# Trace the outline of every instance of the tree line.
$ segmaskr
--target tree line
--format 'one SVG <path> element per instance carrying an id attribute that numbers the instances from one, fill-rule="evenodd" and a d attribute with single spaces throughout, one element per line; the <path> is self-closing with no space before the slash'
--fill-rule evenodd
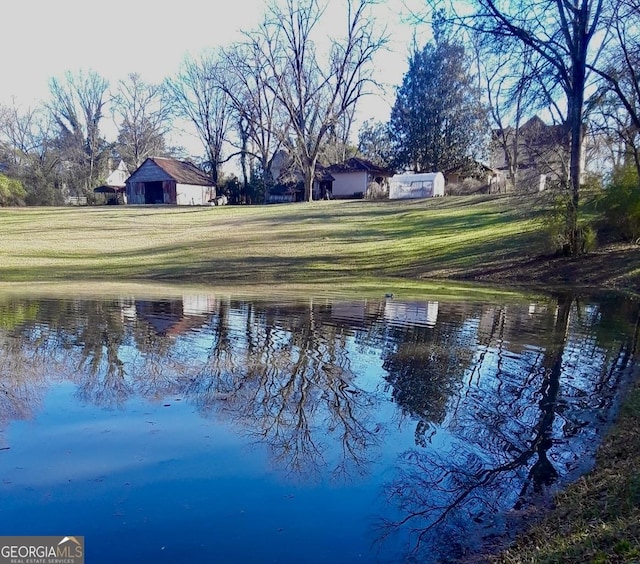
<path id="1" fill-rule="evenodd" d="M 584 176 L 585 131 L 596 140 L 600 166 L 624 179 L 627 199 L 635 189 L 640 171 L 640 89 L 637 72 L 640 67 L 640 0 L 545 0 L 541 2 L 476 0 L 462 4 L 448 0 L 425 0 L 423 13 L 413 13 L 414 20 L 433 27 L 433 39 L 423 45 L 411 44 L 407 70 L 399 86 L 388 122 L 368 121 L 361 126 L 356 145 L 352 141 L 357 110 L 365 97 L 380 91 L 375 72 L 375 55 L 387 47 L 389 36 L 383 24 L 374 17 L 375 0 L 346 0 L 340 17 L 332 20 L 333 35 L 326 36 L 327 7 L 317 0 L 284 0 L 268 4 L 259 27 L 244 32 L 240 41 L 185 58 L 178 73 L 159 84 L 148 84 L 133 73 L 113 87 L 95 71 L 71 73 L 50 80 L 50 99 L 37 108 L 0 107 L 0 163 L 9 181 L 0 182 L 0 204 L 61 204 L 65 195 L 92 197 L 94 187 L 105 177 L 108 159 L 122 158 L 132 171 L 150 155 L 188 157 L 183 148 L 168 146 L 168 135 L 180 120 L 191 124 L 203 147 L 198 163 L 220 189 L 234 190 L 242 201 L 262 202 L 274 182 L 273 167 L 275 155 L 287 154 L 309 201 L 317 166 L 340 162 L 355 154 L 396 170 L 430 171 L 451 169 L 469 162 L 488 162 L 490 147 L 498 147 L 505 155 L 509 184 L 515 188 L 520 180 L 518 130 L 536 112 L 561 128 L 566 146 L 566 167 L 558 183 L 564 197 L 565 249 L 570 255 L 580 251 L 582 234 L 578 217 Z M 119 130 L 115 142 L 105 140 L 100 126 L 109 111 Z M 225 178 L 222 167 L 233 158 L 239 162 L 240 178 Z"/>
<path id="2" fill-rule="evenodd" d="M 25 189 L 24 200 L 29 204 L 62 204 L 65 195 L 91 197 L 93 189 L 104 178 L 109 159 L 122 158 L 132 172 L 150 155 L 186 157 L 184 148 L 167 146 L 168 133 L 180 122 L 187 122 L 195 129 L 204 151 L 198 163 L 218 187 L 223 182 L 222 167 L 230 159 L 239 158 L 242 173 L 241 188 L 259 202 L 272 182 L 271 169 L 275 153 L 284 149 L 301 175 L 307 199 L 311 199 L 315 167 L 328 145 L 347 141 L 358 101 L 375 87 L 372 64 L 374 54 L 387 43 L 383 28 L 379 31 L 370 11 L 376 0 L 347 1 L 334 37 L 320 37 L 325 8 L 318 0 L 288 1 L 267 5 L 262 23 L 256 29 L 244 32 L 242 41 L 185 58 L 178 74 L 156 85 L 144 82 L 139 74 L 131 74 L 110 90 L 108 81 L 92 70 L 70 73 L 50 80 L 50 99 L 37 108 L 23 111 L 15 107 L 0 107 L 0 161 L 9 177 L 20 180 Z M 116 142 L 107 142 L 100 126 L 109 110 L 119 128 Z"/>

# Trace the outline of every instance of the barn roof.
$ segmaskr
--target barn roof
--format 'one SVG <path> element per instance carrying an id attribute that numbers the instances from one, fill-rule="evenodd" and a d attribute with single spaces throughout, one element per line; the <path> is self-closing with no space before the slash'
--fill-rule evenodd
<path id="1" fill-rule="evenodd" d="M 141 169 L 155 165 L 163 171 L 178 183 L 185 184 L 203 186 L 213 186 L 214 184 L 208 176 L 204 172 L 191 162 L 162 157 L 148 157 L 131 176 L 127 181 L 135 180 L 134 178 Z"/>
<path id="2" fill-rule="evenodd" d="M 386 168 L 377 165 L 367 160 L 357 157 L 353 157 L 342 163 L 331 165 L 327 170 L 333 173 L 354 172 L 364 171 L 385 176 L 392 176 L 394 172 Z"/>

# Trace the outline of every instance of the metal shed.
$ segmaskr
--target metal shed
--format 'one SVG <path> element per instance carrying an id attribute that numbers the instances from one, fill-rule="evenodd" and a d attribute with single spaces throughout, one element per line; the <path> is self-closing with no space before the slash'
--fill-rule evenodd
<path id="1" fill-rule="evenodd" d="M 410 173 L 394 175 L 390 180 L 389 199 L 395 199 L 420 198 L 426 198 L 440 196 L 444 196 L 445 178 L 441 172 L 434 172 L 430 173 Z"/>

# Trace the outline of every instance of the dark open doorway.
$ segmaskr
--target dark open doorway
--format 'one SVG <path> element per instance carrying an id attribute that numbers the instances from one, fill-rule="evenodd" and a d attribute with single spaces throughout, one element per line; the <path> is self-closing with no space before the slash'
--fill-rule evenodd
<path id="1" fill-rule="evenodd" d="M 163 190 L 163 181 L 157 181 L 155 182 L 145 182 L 145 204 L 160 204 L 164 203 Z"/>

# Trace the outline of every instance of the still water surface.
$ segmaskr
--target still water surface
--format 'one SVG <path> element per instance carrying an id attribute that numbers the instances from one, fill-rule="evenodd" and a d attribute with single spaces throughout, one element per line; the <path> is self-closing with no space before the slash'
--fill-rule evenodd
<path id="1" fill-rule="evenodd" d="M 503 533 L 545 493 L 562 486 L 588 469 L 606 423 L 613 415 L 634 367 L 639 313 L 638 303 L 622 297 L 558 295 L 496 301 L 307 298 L 268 300 L 212 294 L 174 292 L 163 298 L 127 295 L 104 298 L 0 297 L 0 535 L 84 535 L 88 562 L 440 562 L 481 549 L 482 541 Z"/>

